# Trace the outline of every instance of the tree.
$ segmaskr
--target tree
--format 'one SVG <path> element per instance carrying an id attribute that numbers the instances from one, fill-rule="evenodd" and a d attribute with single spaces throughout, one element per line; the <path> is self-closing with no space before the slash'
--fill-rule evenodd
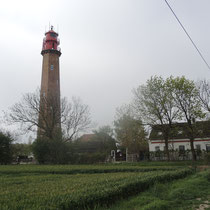
<path id="1" fill-rule="evenodd" d="M 56 137 L 52 139 L 50 139 L 46 137 L 41 137 L 43 138 L 38 138 L 33 142 L 32 146 L 32 150 L 35 157 L 37 161 L 41 164 L 64 164 L 68 163 L 70 158 L 69 159 L 70 152 L 69 154 L 70 149 L 69 146 L 69 142 L 64 141 L 62 138 Z"/>
<path id="2" fill-rule="evenodd" d="M 171 86 L 168 85 L 168 81 L 166 81 L 161 77 L 155 76 L 146 81 L 146 85 L 141 85 L 133 91 L 134 97 L 133 105 L 135 109 L 137 114 L 141 117 L 144 123 L 151 126 L 157 125 L 161 125 L 161 129 L 163 134 L 165 145 L 166 152 L 168 161 L 170 159 L 169 154 L 168 141 L 173 122 L 178 119 L 179 115 L 179 110 L 176 106 L 172 96 L 170 91 L 172 91 Z"/>
<path id="3" fill-rule="evenodd" d="M 196 87 L 194 81 L 186 79 L 185 77 L 180 77 L 172 78 L 172 77 L 168 79 L 168 83 L 171 87 L 172 91 L 171 94 L 176 104 L 177 109 L 178 108 L 181 113 L 181 119 L 187 122 L 187 134 L 190 140 L 190 143 L 192 155 L 194 162 L 196 159 L 196 153 L 194 147 L 194 139 L 197 132 L 196 125 L 195 121 L 201 119 L 205 118 L 205 113 L 203 113 L 202 108 L 201 99 L 200 101 L 198 89 Z"/>
<path id="4" fill-rule="evenodd" d="M 109 126 L 101 126 L 103 127 L 99 127 L 99 129 L 94 131 L 93 141 L 98 142 L 99 144 L 99 151 L 104 152 L 107 154 L 109 154 L 111 150 L 115 150 L 116 148 L 116 142 L 114 138 L 113 137 L 113 129 Z"/>
<path id="5" fill-rule="evenodd" d="M 135 118 L 132 114 L 132 112 L 129 106 L 121 106 L 123 107 L 117 109 L 116 116 L 116 118 L 114 122 L 115 131 L 117 140 L 123 147 L 127 148 L 130 153 L 140 153 L 138 152 L 143 151 L 147 150 L 148 146 L 148 145 L 146 141 L 146 133 L 143 125 L 141 120 Z"/>
<path id="6" fill-rule="evenodd" d="M 113 137 L 113 131 L 111 127 L 109 126 L 102 126 L 91 134 L 85 134 L 76 140 L 72 142 L 71 143 L 72 152 L 73 156 L 71 162 L 76 163 L 91 163 L 104 162 L 109 155 L 111 151 L 116 149 L 116 143 L 114 138 Z"/>
<path id="7" fill-rule="evenodd" d="M 0 164 L 7 164 L 11 163 L 12 159 L 12 145 L 13 139 L 10 133 L 5 133 L 1 131 L 0 132 Z"/>
<path id="8" fill-rule="evenodd" d="M 97 152 L 106 153 L 106 155 L 110 154 L 110 151 L 114 149 L 116 149 L 116 143 L 114 138 L 113 137 L 113 132 L 110 126 L 103 126 L 97 129 L 98 130 L 93 131 L 93 134 L 86 134 L 82 136 L 75 141 L 74 141 L 77 153 L 92 153 Z"/>
<path id="9" fill-rule="evenodd" d="M 68 104 L 66 111 L 64 112 L 62 126 L 63 124 L 63 132 L 64 138 L 68 140 L 72 140 L 73 138 L 77 137 L 78 134 L 85 131 L 90 128 L 91 123 L 90 112 L 89 106 L 82 103 L 82 101 L 78 98 L 73 97 L 72 100 L 72 102 Z"/>
<path id="10" fill-rule="evenodd" d="M 200 100 L 204 110 L 208 112 L 210 112 L 210 82 L 204 79 L 205 80 L 202 80 L 198 81 L 196 85 L 197 85 L 198 91 L 198 96 Z"/>
<path id="11" fill-rule="evenodd" d="M 25 131 L 32 131 L 37 132 L 38 128 L 38 133 L 47 138 L 52 139 L 60 133 L 62 128 L 62 133 L 65 140 L 70 141 L 79 133 L 89 128 L 91 122 L 90 118 L 90 114 L 89 107 L 81 102 L 81 100 L 77 98 L 72 98 L 72 102 L 68 102 L 66 98 L 62 98 L 59 104 L 58 98 L 50 97 L 45 97 L 43 94 L 40 98 L 40 91 L 37 91 L 33 93 L 28 93 L 24 95 L 20 101 L 12 106 L 9 111 L 5 116 L 7 121 L 13 124 L 18 123 L 21 129 Z"/>

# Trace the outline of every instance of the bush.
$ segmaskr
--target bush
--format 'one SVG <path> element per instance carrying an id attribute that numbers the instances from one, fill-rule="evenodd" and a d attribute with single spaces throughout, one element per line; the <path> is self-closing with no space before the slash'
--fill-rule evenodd
<path id="1" fill-rule="evenodd" d="M 69 159 L 69 145 L 60 138 L 54 139 L 50 139 L 45 137 L 43 138 L 39 138 L 35 140 L 32 146 L 32 150 L 37 161 L 41 164 L 47 164 L 45 163 L 52 164 L 63 164 L 68 163 Z"/>
<path id="2" fill-rule="evenodd" d="M 12 162 L 12 142 L 13 140 L 10 134 L 8 133 L 4 134 L 6 133 L 0 132 L 0 164 L 8 164 Z"/>
<path id="3" fill-rule="evenodd" d="M 209 152 L 205 154 L 204 158 L 204 162 L 209 165 L 210 165 L 210 152 Z"/>

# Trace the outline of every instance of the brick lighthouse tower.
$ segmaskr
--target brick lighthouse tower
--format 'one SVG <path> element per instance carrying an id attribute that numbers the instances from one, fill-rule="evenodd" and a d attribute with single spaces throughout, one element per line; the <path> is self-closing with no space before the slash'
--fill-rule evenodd
<path id="1" fill-rule="evenodd" d="M 61 127 L 60 122 L 60 79 L 59 62 L 59 58 L 61 54 L 60 49 L 58 46 L 59 44 L 58 34 L 53 30 L 53 26 L 51 26 L 50 30 L 45 33 L 45 37 L 43 40 L 43 44 L 41 53 L 43 57 L 42 70 L 41 88 L 40 97 L 40 106 L 39 123 L 38 136 L 46 136 L 52 138 L 53 133 Z"/>

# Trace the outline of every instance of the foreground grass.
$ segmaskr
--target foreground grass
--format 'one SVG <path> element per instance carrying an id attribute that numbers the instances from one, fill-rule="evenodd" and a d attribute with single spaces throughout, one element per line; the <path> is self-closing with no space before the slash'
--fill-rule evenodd
<path id="1" fill-rule="evenodd" d="M 140 194 L 139 196 L 133 197 L 128 200 L 119 201 L 113 206 L 107 209 L 114 210 L 139 210 L 137 209 L 146 210 L 180 210 L 195 209 L 199 207 L 199 204 L 204 203 L 204 201 L 209 200 L 210 202 L 210 170 L 205 171 L 197 173 L 181 180 L 177 180 L 172 182 L 161 184 L 163 183 L 157 183 L 147 191 Z M 108 208 L 97 208 L 101 210 Z"/>
<path id="2" fill-rule="evenodd" d="M 157 182 L 168 182 L 176 179 L 183 178 L 193 173 L 191 169 L 176 167 L 172 170 L 170 166 L 168 169 L 164 167 L 146 167 L 117 165 L 101 165 L 97 166 L 4 166 L 0 167 L 0 210 L 13 209 L 31 209 L 29 210 L 36 209 L 81 209 L 88 208 L 93 209 L 98 205 L 106 205 L 112 203 L 116 200 L 137 194 L 146 190 Z"/>

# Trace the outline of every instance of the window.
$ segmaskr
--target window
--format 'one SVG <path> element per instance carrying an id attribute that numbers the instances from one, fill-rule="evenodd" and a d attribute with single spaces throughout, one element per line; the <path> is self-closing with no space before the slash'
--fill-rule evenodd
<path id="1" fill-rule="evenodd" d="M 200 151 L 201 149 L 201 145 L 196 145 L 196 150 Z"/>
<path id="2" fill-rule="evenodd" d="M 51 64 L 50 69 L 53 70 L 54 68 L 53 64 L 52 66 Z"/>
<path id="3" fill-rule="evenodd" d="M 45 97 L 45 92 L 43 90 L 43 97 Z"/>
<path id="4" fill-rule="evenodd" d="M 206 151 L 209 152 L 210 152 L 210 144 L 206 145 Z"/>
<path id="5" fill-rule="evenodd" d="M 56 34 L 54 33 L 50 33 L 51 38 L 52 37 L 56 37 Z"/>
<path id="6" fill-rule="evenodd" d="M 179 151 L 185 151 L 185 146 L 184 145 L 180 145 L 179 147 Z"/>
<path id="7" fill-rule="evenodd" d="M 156 146 L 155 149 L 155 151 L 160 151 L 160 147 L 158 146 Z"/>
<path id="8" fill-rule="evenodd" d="M 158 133 L 158 136 L 161 136 L 162 134 L 162 132 L 160 130 Z"/>

